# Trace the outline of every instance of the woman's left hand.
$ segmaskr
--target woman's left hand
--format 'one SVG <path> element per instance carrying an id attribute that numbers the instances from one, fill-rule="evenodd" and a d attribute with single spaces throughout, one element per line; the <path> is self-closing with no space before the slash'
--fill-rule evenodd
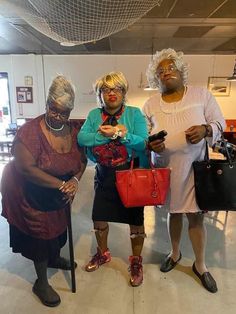
<path id="1" fill-rule="evenodd" d="M 125 125 L 119 124 L 115 127 L 117 127 L 117 130 L 118 128 L 120 132 L 121 130 L 121 137 L 125 137 L 125 136 L 127 133 L 127 129 Z"/>
<path id="2" fill-rule="evenodd" d="M 205 136 L 206 130 L 205 126 L 200 125 L 196 125 L 189 128 L 185 131 L 186 139 L 192 144 L 196 144 L 200 142 Z"/>

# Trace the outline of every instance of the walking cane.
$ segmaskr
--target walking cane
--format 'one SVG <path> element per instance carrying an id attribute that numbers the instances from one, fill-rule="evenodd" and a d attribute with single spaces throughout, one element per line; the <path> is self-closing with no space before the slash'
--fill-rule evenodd
<path id="1" fill-rule="evenodd" d="M 70 258 L 71 270 L 71 289 L 74 294 L 76 291 L 75 273 L 74 253 L 73 242 L 72 230 L 71 215 L 71 204 L 70 202 L 68 213 L 68 229 L 69 247 Z"/>

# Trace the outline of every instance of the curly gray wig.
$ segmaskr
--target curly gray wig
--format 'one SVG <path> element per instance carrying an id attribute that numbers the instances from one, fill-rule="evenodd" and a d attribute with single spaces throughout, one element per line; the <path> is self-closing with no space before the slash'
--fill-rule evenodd
<path id="1" fill-rule="evenodd" d="M 149 65 L 146 73 L 148 82 L 149 82 L 150 87 L 154 88 L 158 88 L 161 92 L 162 90 L 160 80 L 157 75 L 156 71 L 160 63 L 164 60 L 168 59 L 173 60 L 174 63 L 180 73 L 182 80 L 184 85 L 187 85 L 188 71 L 188 66 L 183 60 L 183 55 L 184 55 L 182 51 L 177 52 L 173 49 L 171 48 L 167 48 L 169 49 L 164 49 L 160 51 L 157 51 Z"/>

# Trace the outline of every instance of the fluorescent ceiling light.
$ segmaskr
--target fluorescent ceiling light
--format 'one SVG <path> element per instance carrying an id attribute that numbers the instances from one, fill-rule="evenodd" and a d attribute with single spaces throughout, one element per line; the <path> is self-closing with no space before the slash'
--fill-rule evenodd
<path id="1" fill-rule="evenodd" d="M 60 42 L 61 47 L 62 46 L 71 47 L 75 46 L 75 43 L 71 42 Z"/>
<path id="2" fill-rule="evenodd" d="M 144 89 L 144 91 L 152 91 L 157 90 L 157 88 L 153 88 L 149 86 L 146 86 Z"/>

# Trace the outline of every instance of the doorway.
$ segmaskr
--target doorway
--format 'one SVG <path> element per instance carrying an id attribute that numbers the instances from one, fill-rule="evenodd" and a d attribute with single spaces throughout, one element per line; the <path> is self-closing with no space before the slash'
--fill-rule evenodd
<path id="1" fill-rule="evenodd" d="M 10 124 L 11 124 L 11 112 L 10 105 L 9 88 L 8 73 L 4 72 L 0 72 L 0 135 L 5 135 L 6 129 L 8 129 Z"/>

